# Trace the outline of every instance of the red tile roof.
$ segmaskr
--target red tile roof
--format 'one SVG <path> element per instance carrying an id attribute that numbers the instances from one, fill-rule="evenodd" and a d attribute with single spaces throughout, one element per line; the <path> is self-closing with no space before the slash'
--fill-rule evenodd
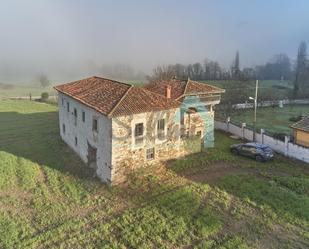
<path id="1" fill-rule="evenodd" d="M 165 110 L 173 108 L 177 108 L 180 104 L 177 100 L 169 99 L 163 96 L 149 91 L 141 87 L 132 87 L 127 93 L 110 115 L 113 117 L 118 116 L 128 115 L 134 113 L 134 114 L 146 112 L 157 111 Z"/>
<path id="2" fill-rule="evenodd" d="M 183 95 L 184 92 L 187 84 L 185 81 L 177 80 L 158 80 L 144 86 L 144 88 L 148 90 L 159 94 L 165 96 L 166 94 L 166 87 L 169 86 L 171 87 L 171 97 L 172 99 L 176 99 Z"/>
<path id="3" fill-rule="evenodd" d="M 151 91 L 165 96 L 166 86 L 171 86 L 171 98 L 177 100 L 184 96 L 188 95 L 199 94 L 221 93 L 222 93 L 226 90 L 220 88 L 203 83 L 198 82 L 190 80 L 186 81 L 171 79 L 173 80 L 159 80 L 151 83 L 145 86 L 145 88 Z"/>
<path id="4" fill-rule="evenodd" d="M 212 93 L 221 93 L 225 92 L 225 90 L 211 85 L 205 84 L 207 83 L 202 83 L 194 81 L 188 80 L 186 89 L 184 94 L 187 95 L 197 94 Z"/>
<path id="5" fill-rule="evenodd" d="M 132 85 L 94 76 L 94 77 L 84 79 L 53 87 L 58 91 L 69 96 L 78 101 L 96 110 L 101 113 L 111 117 L 139 113 L 176 108 L 180 103 L 174 100 L 165 98 L 165 97 L 142 88 L 132 86 Z"/>

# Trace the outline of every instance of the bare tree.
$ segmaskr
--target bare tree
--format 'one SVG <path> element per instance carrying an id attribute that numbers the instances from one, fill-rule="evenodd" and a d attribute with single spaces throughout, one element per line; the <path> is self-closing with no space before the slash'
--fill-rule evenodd
<path id="1" fill-rule="evenodd" d="M 38 81 L 40 82 L 41 86 L 45 88 L 46 87 L 50 85 L 50 82 L 47 76 L 48 75 L 42 74 L 38 76 Z"/>

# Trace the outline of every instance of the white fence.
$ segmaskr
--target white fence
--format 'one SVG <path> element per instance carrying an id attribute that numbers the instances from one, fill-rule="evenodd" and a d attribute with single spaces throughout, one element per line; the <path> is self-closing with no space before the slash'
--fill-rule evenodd
<path id="1" fill-rule="evenodd" d="M 262 101 L 258 102 L 258 107 L 266 107 L 275 106 L 279 106 L 279 102 L 281 102 L 283 106 L 284 105 L 288 105 L 305 104 L 309 104 L 309 99 L 296 99 L 294 100 L 285 99 L 281 100 L 267 101 Z M 241 103 L 232 105 L 233 109 L 247 109 L 254 108 L 254 103 L 250 102 L 244 102 L 246 103 Z"/>
<path id="2" fill-rule="evenodd" d="M 261 133 L 256 133 L 256 141 L 259 143 L 265 144 L 272 148 L 275 151 L 286 156 L 300 160 L 309 163 L 309 148 L 302 147 L 297 145 L 290 142 L 289 141 L 288 137 L 285 137 L 285 142 L 273 138 L 273 137 L 266 135 L 261 129 Z M 253 139 L 253 131 L 244 127 L 240 127 L 234 124 L 227 122 L 215 121 L 215 129 L 222 130 L 238 136 L 247 140 L 252 141 Z"/>

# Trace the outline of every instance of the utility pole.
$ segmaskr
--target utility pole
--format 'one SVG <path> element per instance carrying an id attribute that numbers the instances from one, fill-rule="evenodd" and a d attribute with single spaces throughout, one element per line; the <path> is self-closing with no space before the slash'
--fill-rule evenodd
<path id="1" fill-rule="evenodd" d="M 253 133 L 253 141 L 256 142 L 256 129 L 257 113 L 257 106 L 258 90 L 258 80 L 256 80 L 255 96 L 255 98 L 249 97 L 249 99 L 254 100 L 254 118 Z"/>

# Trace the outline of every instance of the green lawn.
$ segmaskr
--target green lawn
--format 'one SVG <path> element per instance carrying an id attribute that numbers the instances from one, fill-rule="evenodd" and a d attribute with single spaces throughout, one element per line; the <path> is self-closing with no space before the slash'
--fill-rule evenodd
<path id="1" fill-rule="evenodd" d="M 282 108 L 276 107 L 258 108 L 257 113 L 257 125 L 258 129 L 264 128 L 266 130 L 272 133 L 284 133 L 289 134 L 293 131 L 288 127 L 295 122 L 288 120 L 292 117 L 295 117 L 301 115 L 309 115 L 309 105 L 287 105 Z M 244 122 L 248 124 L 251 128 L 253 124 L 254 109 L 249 109 L 247 110 L 239 110 L 234 112 L 231 116 L 231 120 L 240 123 Z"/>
<path id="2" fill-rule="evenodd" d="M 2 88 L 0 84 L 0 101 L 1 99 L 1 98 L 16 97 L 20 97 L 29 96 L 30 92 L 32 96 L 41 96 L 42 91 L 43 92 L 47 92 L 51 95 L 55 95 L 55 92 L 51 86 L 49 87 L 44 88 L 40 86 L 20 85 L 11 85 L 9 88 L 3 87 Z"/>
<path id="3" fill-rule="evenodd" d="M 286 80 L 282 81 L 278 80 L 259 80 L 259 91 L 258 93 L 260 98 L 273 99 L 284 99 L 291 95 L 291 91 L 293 88 L 293 82 Z M 218 87 L 220 87 L 226 89 L 226 93 L 228 93 L 234 89 L 240 88 L 239 87 L 239 82 L 234 80 L 214 80 L 210 81 L 201 81 Z M 255 92 L 255 88 L 256 82 L 252 80 L 248 82 L 247 83 L 245 91 L 248 95 L 248 97 L 250 96 L 254 96 Z"/>
<path id="4" fill-rule="evenodd" d="M 216 133 L 216 147 L 180 160 L 170 162 L 164 167 L 154 167 L 138 171 L 131 176 L 131 182 L 125 187 L 108 187 L 98 181 L 71 150 L 59 139 L 58 131 L 57 108 L 47 104 L 24 101 L 0 101 L 0 248 L 147 248 L 300 248 L 309 248 L 309 186 L 308 165 L 278 156 L 273 162 L 261 163 L 229 154 L 229 145 L 238 142 L 221 133 Z"/>

